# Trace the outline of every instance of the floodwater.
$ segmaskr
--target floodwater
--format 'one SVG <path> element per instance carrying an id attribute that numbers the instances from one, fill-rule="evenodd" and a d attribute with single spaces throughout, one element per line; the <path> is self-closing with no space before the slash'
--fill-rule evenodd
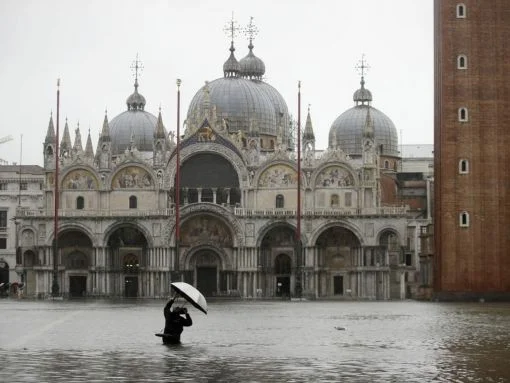
<path id="1" fill-rule="evenodd" d="M 37 301 L 2 299 L 0 303 L 0 382 L 330 382 L 510 382 L 510 305 L 481 303 L 378 302 L 300 301 L 210 301 L 208 316 L 190 307 L 194 324 L 183 332 L 181 345 L 166 346 L 153 334 L 163 329 L 163 300 L 108 301 Z"/>

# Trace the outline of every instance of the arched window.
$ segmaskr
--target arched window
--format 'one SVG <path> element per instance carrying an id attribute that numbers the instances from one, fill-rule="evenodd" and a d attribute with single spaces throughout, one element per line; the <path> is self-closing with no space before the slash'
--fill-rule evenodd
<path id="1" fill-rule="evenodd" d="M 460 69 L 467 69 L 467 59 L 466 55 L 459 55 L 457 58 L 457 68 Z"/>
<path id="2" fill-rule="evenodd" d="M 464 107 L 462 107 L 458 109 L 458 120 L 461 122 L 466 122 L 469 120 L 468 115 L 468 109 Z"/>
<path id="3" fill-rule="evenodd" d="M 77 196 L 76 203 L 76 209 L 80 210 L 83 209 L 84 209 L 84 197 L 80 196 L 78 198 Z"/>
<path id="4" fill-rule="evenodd" d="M 469 213 L 465 211 L 464 211 L 460 213 L 459 219 L 459 223 L 460 227 L 469 227 Z"/>
<path id="5" fill-rule="evenodd" d="M 284 196 L 280 194 L 276 196 L 276 199 L 275 204 L 276 208 L 284 208 Z"/>
<path id="6" fill-rule="evenodd" d="M 129 199 L 129 208 L 132 209 L 136 209 L 137 207 L 137 197 L 135 196 L 130 196 Z"/>
<path id="7" fill-rule="evenodd" d="M 459 162 L 459 174 L 468 174 L 469 172 L 469 161 L 466 159 L 461 159 Z"/>
<path id="8" fill-rule="evenodd" d="M 461 3 L 458 3 L 456 7 L 456 17 L 459 18 L 466 18 L 466 8 L 465 4 Z"/>
<path id="9" fill-rule="evenodd" d="M 384 162 L 384 167 L 385 169 L 389 169 L 389 162 L 390 161 L 386 160 Z"/>

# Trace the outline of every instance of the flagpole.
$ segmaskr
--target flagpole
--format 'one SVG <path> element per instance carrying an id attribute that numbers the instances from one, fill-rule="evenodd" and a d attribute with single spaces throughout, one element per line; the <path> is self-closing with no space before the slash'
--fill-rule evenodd
<path id="1" fill-rule="evenodd" d="M 303 260 L 302 259 L 301 232 L 301 128 L 300 130 L 301 122 L 301 83 L 299 80 L 298 85 L 298 111 L 297 134 L 297 217 L 296 240 L 296 261 L 297 265 L 296 280 L 296 294 L 300 299 L 302 291 L 301 268 Z"/>
<path id="2" fill-rule="evenodd" d="M 54 230 L 53 253 L 53 273 L 52 292 L 52 296 L 55 297 L 59 295 L 58 270 L 58 217 L 59 195 L 59 156 L 60 158 L 59 149 L 59 115 L 60 93 L 60 79 L 57 80 L 57 101 L 56 128 L 55 161 L 54 194 Z"/>
<path id="3" fill-rule="evenodd" d="M 18 205 L 20 208 L 21 204 L 21 192 L 22 174 L 22 157 L 23 139 L 23 134 L 21 134 L 20 137 L 20 153 L 19 172 L 19 188 Z"/>
<path id="4" fill-rule="evenodd" d="M 176 133 L 177 137 L 176 144 L 176 166 L 175 189 L 175 215 L 176 219 L 175 240 L 175 262 L 174 269 L 177 277 L 177 272 L 179 271 L 180 241 L 180 90 L 181 80 L 178 78 L 176 82 L 177 86 L 177 122 Z"/>

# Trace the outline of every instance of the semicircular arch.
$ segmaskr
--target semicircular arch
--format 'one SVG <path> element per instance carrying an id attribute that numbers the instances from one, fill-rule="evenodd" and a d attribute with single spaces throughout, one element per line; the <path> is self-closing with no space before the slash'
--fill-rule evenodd
<path id="1" fill-rule="evenodd" d="M 61 190 L 97 190 L 101 187 L 99 181 L 96 171 L 92 168 L 83 164 L 78 166 L 74 166 L 68 169 L 62 174 L 61 181 L 59 181 L 59 186 Z"/>
<path id="2" fill-rule="evenodd" d="M 296 226 L 286 221 L 281 220 L 269 222 L 262 226 L 259 230 L 259 234 L 257 238 L 256 245 L 257 248 L 260 248 L 264 239 L 269 232 L 280 227 L 289 228 L 295 233 L 296 231 Z M 308 237 L 302 233 L 301 236 L 301 241 L 304 247 L 308 244 Z"/>
<path id="3" fill-rule="evenodd" d="M 154 241 L 150 232 L 144 225 L 140 225 L 136 223 L 130 222 L 115 222 L 106 228 L 103 234 L 103 246 L 107 246 L 111 236 L 118 230 L 124 228 L 136 229 L 142 234 L 147 242 L 147 247 L 154 247 Z"/>
<path id="4" fill-rule="evenodd" d="M 127 189 L 147 189 L 152 190 L 156 188 L 156 181 L 155 183 L 156 176 L 152 170 L 144 164 L 136 162 L 127 162 L 118 167 L 114 173 L 113 172 L 107 182 L 112 190 Z"/>
<path id="5" fill-rule="evenodd" d="M 336 161 L 322 164 L 312 173 L 310 180 L 311 186 L 312 188 L 333 187 L 337 188 L 340 187 L 359 187 L 359 178 L 356 172 L 352 167 L 345 163 Z"/>
<path id="6" fill-rule="evenodd" d="M 219 260 L 220 269 L 223 270 L 231 269 L 232 267 L 228 254 L 222 248 L 217 246 L 214 244 L 203 244 L 196 246 L 192 247 L 186 250 L 183 254 L 180 261 L 180 269 L 191 269 L 193 265 L 193 261 L 194 257 L 200 253 L 205 250 L 214 252 Z"/>
<path id="7" fill-rule="evenodd" d="M 363 236 L 360 229 L 356 226 L 348 222 L 341 222 L 337 221 L 335 222 L 329 222 L 324 224 L 320 226 L 315 230 L 312 233 L 310 237 L 310 246 L 315 246 L 319 237 L 327 230 L 331 228 L 339 227 L 351 231 L 358 240 L 362 247 L 364 242 L 363 240 Z"/>
<path id="8" fill-rule="evenodd" d="M 211 142 L 194 144 L 182 148 L 180 152 L 180 163 L 182 164 L 192 157 L 200 153 L 214 154 L 224 158 L 232 165 L 237 175 L 239 184 L 241 186 L 247 186 L 248 178 L 248 173 L 244 159 L 231 149 L 223 145 Z M 174 186 L 174 182 L 176 174 L 176 156 L 172 155 L 171 159 L 167 164 L 165 174 L 165 184 L 167 187 Z"/>
<path id="9" fill-rule="evenodd" d="M 64 222 L 59 226 L 58 231 L 59 238 L 64 233 L 70 231 L 77 231 L 81 232 L 88 237 L 93 247 L 97 246 L 96 238 L 94 234 L 90 228 L 81 223 L 75 222 L 69 223 L 71 222 Z M 54 237 L 54 226 L 48 233 L 45 240 L 45 246 L 52 246 Z"/>

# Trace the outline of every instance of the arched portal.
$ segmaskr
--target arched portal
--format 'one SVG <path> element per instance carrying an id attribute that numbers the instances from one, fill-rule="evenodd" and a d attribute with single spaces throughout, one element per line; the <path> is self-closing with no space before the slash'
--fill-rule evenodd
<path id="1" fill-rule="evenodd" d="M 260 247 L 260 263 L 263 272 L 261 289 L 269 296 L 276 296 L 289 297 L 294 292 L 297 296 L 299 292 L 295 291 L 298 280 L 296 278 L 297 270 L 299 266 L 300 257 L 297 257 L 296 252 L 295 230 L 291 226 L 284 224 L 279 224 L 268 230 L 262 239 Z"/>
<path id="2" fill-rule="evenodd" d="M 91 264 L 93 249 L 92 242 L 88 236 L 79 230 L 72 229 L 65 231 L 59 235 L 58 243 L 60 250 L 59 264 L 64 267 L 65 278 L 63 292 L 67 292 L 71 298 L 78 298 L 86 296 L 87 292 L 88 269 Z M 27 261 L 25 252 L 25 266 Z M 31 276 L 27 273 L 27 280 Z"/>
<path id="3" fill-rule="evenodd" d="M 217 253 L 212 249 L 204 248 L 195 253 L 191 259 L 190 262 L 194 269 L 196 285 L 198 290 L 201 291 L 204 296 L 216 296 L 220 288 L 218 278 L 221 267 L 220 259 Z"/>
<path id="4" fill-rule="evenodd" d="M 108 257 L 107 262 L 108 266 L 113 272 L 109 288 L 115 295 L 122 295 L 126 297 L 137 297 L 144 294 L 142 287 L 143 285 L 140 276 L 140 272 L 147 264 L 147 256 L 148 242 L 146 237 L 138 228 L 130 226 L 124 226 L 115 230 L 108 239 Z"/>
<path id="5" fill-rule="evenodd" d="M 318 278 L 318 288 L 319 296 L 330 296 L 334 295 L 339 296 L 343 295 L 348 291 L 350 291 L 349 270 L 358 264 L 357 260 L 361 253 L 361 243 L 355 234 L 350 230 L 343 227 L 335 226 L 327 229 L 317 238 L 316 245 L 318 257 L 318 265 L 320 270 Z"/>

